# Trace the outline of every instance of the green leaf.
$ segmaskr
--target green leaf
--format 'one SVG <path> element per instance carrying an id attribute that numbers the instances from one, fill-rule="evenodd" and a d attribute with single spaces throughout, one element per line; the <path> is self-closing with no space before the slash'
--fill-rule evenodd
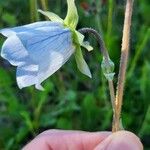
<path id="1" fill-rule="evenodd" d="M 75 29 L 78 23 L 78 18 L 79 20 L 77 9 L 75 4 L 75 0 L 67 0 L 68 8 L 67 15 L 64 21 L 64 23 L 68 26 L 73 29 Z"/>
<path id="2" fill-rule="evenodd" d="M 24 122 L 28 128 L 33 134 L 34 130 L 34 129 L 32 121 L 30 115 L 30 113 L 26 111 L 24 111 L 20 112 L 20 113 L 24 120 Z"/>
<path id="3" fill-rule="evenodd" d="M 83 57 L 83 56 L 80 46 L 77 46 L 77 48 L 75 52 L 75 57 L 77 65 L 77 66 L 80 71 L 81 72 L 91 78 L 92 78 L 92 76 L 89 68 Z"/>
<path id="4" fill-rule="evenodd" d="M 62 19 L 57 15 L 54 13 L 47 11 L 38 10 L 38 12 L 39 12 L 49 18 L 51 21 L 63 23 L 63 19 Z"/>

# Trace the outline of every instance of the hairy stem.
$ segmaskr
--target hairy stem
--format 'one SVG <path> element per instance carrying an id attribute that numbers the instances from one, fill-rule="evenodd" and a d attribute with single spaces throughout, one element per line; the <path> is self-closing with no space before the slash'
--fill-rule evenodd
<path id="1" fill-rule="evenodd" d="M 104 43 L 104 42 L 100 34 L 95 30 L 91 28 L 81 28 L 83 29 L 79 29 L 78 31 L 83 34 L 88 33 L 94 35 L 94 36 L 98 42 L 99 46 L 100 46 L 100 50 L 102 54 L 106 60 L 109 60 L 109 55 Z"/>
<path id="2" fill-rule="evenodd" d="M 101 36 L 96 30 L 89 28 L 83 28 L 79 30 L 78 31 L 83 34 L 86 33 L 88 33 L 94 35 L 94 36 L 97 40 L 100 47 L 100 50 L 102 54 L 105 59 L 107 64 L 109 64 L 109 55 L 104 43 L 104 42 Z M 108 81 L 110 94 L 111 100 L 113 111 L 114 117 L 113 115 L 114 120 L 116 118 L 115 113 L 115 95 L 113 82 L 114 81 L 110 80 Z M 114 128 L 114 125 L 113 123 L 112 127 L 113 126 L 112 128 Z M 114 121 L 112 122 L 114 123 Z"/>
<path id="3" fill-rule="evenodd" d="M 123 93 L 125 80 L 127 64 L 128 60 L 129 46 L 130 34 L 130 30 L 132 14 L 133 4 L 133 0 L 127 0 L 125 14 L 124 24 L 123 33 L 122 43 L 121 54 L 120 66 L 118 78 L 117 93 L 116 91 L 115 110 L 116 117 L 115 124 L 115 128 L 113 130 L 114 132 L 119 130 L 121 129 L 120 124 L 121 111 L 122 107 Z"/>

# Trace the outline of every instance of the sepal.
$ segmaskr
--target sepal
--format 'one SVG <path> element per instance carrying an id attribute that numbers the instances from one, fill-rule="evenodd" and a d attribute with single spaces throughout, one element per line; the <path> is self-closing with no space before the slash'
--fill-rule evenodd
<path id="1" fill-rule="evenodd" d="M 50 19 L 51 21 L 56 22 L 63 23 L 63 19 L 60 18 L 57 14 L 47 11 L 43 11 L 39 9 L 38 12 L 39 12 Z"/>
<path id="2" fill-rule="evenodd" d="M 89 68 L 85 60 L 84 60 L 82 52 L 80 46 L 78 47 L 77 48 L 75 52 L 75 57 L 78 69 L 80 70 L 80 72 L 86 75 L 91 78 L 92 78 L 92 76 Z"/>

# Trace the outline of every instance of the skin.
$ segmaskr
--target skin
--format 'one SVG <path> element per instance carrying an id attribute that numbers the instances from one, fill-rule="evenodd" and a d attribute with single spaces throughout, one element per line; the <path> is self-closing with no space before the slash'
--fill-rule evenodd
<path id="1" fill-rule="evenodd" d="M 130 132 L 126 131 L 119 131 L 115 133 L 107 132 L 94 132 L 74 131 L 54 130 L 49 130 L 44 132 L 39 135 L 23 148 L 23 150 L 71 150 L 143 150 L 143 148 L 142 144 L 137 136 Z"/>

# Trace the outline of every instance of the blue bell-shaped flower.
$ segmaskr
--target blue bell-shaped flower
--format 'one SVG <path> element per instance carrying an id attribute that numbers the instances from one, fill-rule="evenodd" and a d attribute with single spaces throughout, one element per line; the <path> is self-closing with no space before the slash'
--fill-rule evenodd
<path id="1" fill-rule="evenodd" d="M 50 12 L 46 12 L 39 10 L 42 14 L 47 16 L 51 21 L 43 21 L 30 24 L 18 27 L 4 29 L 0 30 L 0 33 L 7 37 L 7 38 L 2 47 L 1 54 L 2 57 L 10 62 L 12 65 L 17 66 L 17 74 L 16 72 L 17 83 L 20 89 L 28 86 L 35 85 L 36 89 L 43 90 L 41 83 L 45 80 L 60 68 L 70 57 L 74 53 L 79 70 L 83 73 L 91 77 L 91 74 L 87 64 L 83 58 L 80 46 L 86 47 L 88 49 L 86 44 L 83 42 L 84 36 L 75 30 L 78 22 L 78 16 L 77 11 L 74 0 L 67 0 L 68 6 L 68 10 L 66 18 L 64 20 L 55 14 Z"/>

